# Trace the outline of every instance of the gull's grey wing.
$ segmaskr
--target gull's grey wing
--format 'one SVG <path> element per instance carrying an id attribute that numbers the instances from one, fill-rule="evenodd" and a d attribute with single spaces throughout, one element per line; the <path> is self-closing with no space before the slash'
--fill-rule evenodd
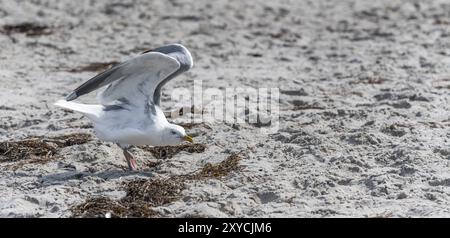
<path id="1" fill-rule="evenodd" d="M 83 95 L 87 94 L 112 82 L 118 78 L 116 77 L 109 77 L 112 75 L 123 65 L 119 64 L 101 73 L 90 79 L 78 87 L 69 94 L 64 98 L 68 101 L 71 101 Z"/>
<path id="2" fill-rule="evenodd" d="M 151 52 L 159 52 L 170 56 L 174 58 L 179 62 L 180 66 L 177 71 L 176 71 L 169 76 L 165 78 L 159 83 L 155 89 L 153 96 L 153 101 L 156 105 L 160 106 L 161 91 L 162 87 L 169 81 L 184 72 L 188 71 L 193 65 L 193 60 L 191 55 L 189 51 L 183 45 L 179 44 L 172 44 L 164 46 L 155 49 L 144 52 L 144 53 Z"/>
<path id="3" fill-rule="evenodd" d="M 158 52 L 148 52 L 113 67 L 87 81 L 72 92 L 65 99 L 69 101 L 107 85 L 109 86 L 97 96 L 102 104 L 106 105 L 110 104 L 116 100 L 125 100 L 134 104 L 138 104 L 153 103 L 154 93 L 159 84 L 165 79 L 172 75 L 180 69 L 180 63 L 174 58 L 166 54 Z"/>

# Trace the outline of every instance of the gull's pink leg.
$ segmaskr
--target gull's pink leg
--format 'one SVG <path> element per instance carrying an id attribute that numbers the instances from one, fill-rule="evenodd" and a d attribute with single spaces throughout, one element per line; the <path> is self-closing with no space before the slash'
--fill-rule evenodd
<path id="1" fill-rule="evenodd" d="M 127 161 L 128 166 L 130 171 L 138 170 L 137 169 L 137 165 L 136 161 L 130 153 L 125 149 L 123 149 L 123 153 Z"/>

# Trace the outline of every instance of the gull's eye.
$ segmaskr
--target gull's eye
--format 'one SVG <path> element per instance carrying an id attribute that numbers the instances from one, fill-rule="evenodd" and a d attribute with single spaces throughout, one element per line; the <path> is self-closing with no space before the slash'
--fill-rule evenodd
<path id="1" fill-rule="evenodd" d="M 175 131 L 171 131 L 172 136 L 173 135 L 176 135 L 176 132 Z"/>

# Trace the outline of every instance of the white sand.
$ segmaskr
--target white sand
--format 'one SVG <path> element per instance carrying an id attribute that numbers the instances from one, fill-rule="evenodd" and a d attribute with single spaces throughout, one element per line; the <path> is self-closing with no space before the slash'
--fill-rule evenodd
<path id="1" fill-rule="evenodd" d="M 273 134 L 263 134 L 254 126 L 241 124 L 238 130 L 225 123 L 210 124 L 211 129 L 195 127 L 196 140 L 207 145 L 205 153 L 180 153 L 153 169 L 145 168 L 138 174 L 123 172 L 121 168 L 125 163 L 120 150 L 115 145 L 94 140 L 88 143 L 64 148 L 59 153 L 63 158 L 43 164 L 28 164 L 14 172 L 7 168 L 12 162 L 0 163 L 0 217 L 71 217 L 69 208 L 92 196 L 107 196 L 114 199 L 125 196 L 120 182 L 137 178 L 168 177 L 198 170 L 208 162 L 220 162 L 233 152 L 245 150 L 249 157 L 240 162 L 245 168 L 219 180 L 190 181 L 180 200 L 154 209 L 169 217 L 197 216 L 214 217 L 369 217 L 378 216 L 401 217 L 450 217 L 450 146 L 449 138 L 450 116 L 450 4 L 446 1 L 288 1 L 181 1 L 87 1 L 24 1 L 2 0 L 0 6 L 0 25 L 34 22 L 50 26 L 53 34 L 32 37 L 22 33 L 7 35 L 0 33 L 0 141 L 17 140 L 33 136 L 51 136 L 77 132 L 91 133 L 91 129 L 79 128 L 90 124 L 81 115 L 57 109 L 51 104 L 96 73 L 67 71 L 96 62 L 120 61 L 149 48 L 175 42 L 185 44 L 193 54 L 195 65 L 191 71 L 169 83 L 166 88 L 192 88 L 192 81 L 202 79 L 204 87 L 279 87 L 282 91 L 280 101 L 280 131 Z M 136 154 L 140 162 L 156 159 L 138 150 Z M 173 106 L 166 89 L 162 104 L 167 110 Z M 91 94 L 82 101 L 94 99 Z"/>

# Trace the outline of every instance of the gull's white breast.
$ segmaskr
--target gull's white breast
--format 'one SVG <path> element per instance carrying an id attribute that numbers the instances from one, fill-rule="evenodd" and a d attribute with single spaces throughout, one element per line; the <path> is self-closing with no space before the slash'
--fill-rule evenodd
<path id="1" fill-rule="evenodd" d="M 166 123 L 168 123 L 162 111 L 159 107 L 155 107 L 156 115 L 146 113 L 139 107 L 131 107 L 130 109 L 105 111 L 99 120 L 94 123 L 94 129 L 99 139 L 125 145 L 151 145 L 156 146 L 164 144 L 162 136 L 162 131 Z"/>

